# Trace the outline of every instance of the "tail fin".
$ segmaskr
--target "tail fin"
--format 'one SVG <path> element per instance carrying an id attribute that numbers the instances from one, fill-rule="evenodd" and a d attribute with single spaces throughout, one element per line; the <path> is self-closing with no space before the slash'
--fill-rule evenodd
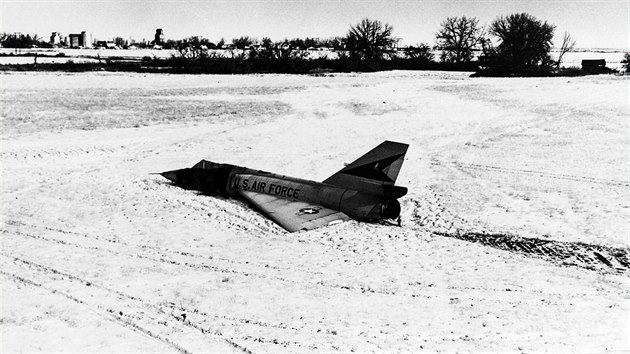
<path id="1" fill-rule="evenodd" d="M 338 172 L 322 182 L 367 193 L 378 195 L 401 194 L 406 194 L 406 189 L 403 191 L 398 188 L 392 188 L 400 171 L 406 153 L 408 148 L 407 144 L 385 141 Z"/>

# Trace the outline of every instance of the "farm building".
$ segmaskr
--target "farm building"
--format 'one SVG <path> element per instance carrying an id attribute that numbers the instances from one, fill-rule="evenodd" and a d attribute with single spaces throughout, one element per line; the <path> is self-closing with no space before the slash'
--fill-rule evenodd
<path id="1" fill-rule="evenodd" d="M 603 73 L 607 72 L 606 63 L 605 59 L 584 59 L 586 60 L 582 60 L 581 64 L 582 66 L 582 70 L 587 73 L 594 74 Z"/>
<path id="2" fill-rule="evenodd" d="M 84 48 L 89 46 L 89 43 L 87 39 L 87 35 L 85 31 L 83 31 L 79 34 L 69 34 L 68 39 L 69 37 L 69 43 L 68 43 L 70 48 Z"/>

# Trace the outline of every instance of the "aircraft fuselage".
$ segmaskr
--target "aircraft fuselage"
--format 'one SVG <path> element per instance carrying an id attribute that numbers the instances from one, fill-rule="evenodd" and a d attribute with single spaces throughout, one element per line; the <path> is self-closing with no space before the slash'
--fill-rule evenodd
<path id="1" fill-rule="evenodd" d="M 394 219 L 400 216 L 400 205 L 397 199 L 407 194 L 407 188 L 395 185 L 395 181 L 403 162 L 408 145 L 389 141 L 385 141 L 341 170 L 322 182 L 301 179 L 233 165 L 202 160 L 193 167 L 164 172 L 160 174 L 182 188 L 196 190 L 209 195 L 219 195 L 244 199 L 289 231 L 309 230 L 336 222 L 352 219 L 366 221 L 377 221 L 385 219 Z"/>
<path id="2" fill-rule="evenodd" d="M 400 208 L 398 201 L 394 198 L 367 194 L 351 189 L 344 188 L 318 182 L 253 170 L 241 167 L 236 167 L 228 182 L 227 194 L 237 195 L 236 191 L 251 191 L 277 197 L 320 205 L 327 208 L 340 211 L 357 220 L 370 220 L 375 221 L 383 219 L 393 219 L 399 216 Z"/>

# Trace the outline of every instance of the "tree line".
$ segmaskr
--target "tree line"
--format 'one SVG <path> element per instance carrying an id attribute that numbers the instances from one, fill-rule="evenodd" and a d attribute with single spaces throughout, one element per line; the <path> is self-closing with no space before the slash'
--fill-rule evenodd
<path id="1" fill-rule="evenodd" d="M 554 41 L 555 26 L 524 12 L 498 17 L 487 27 L 480 25 L 476 17 L 448 17 L 441 22 L 439 30 L 435 34 L 435 42 L 433 46 L 425 43 L 399 48 L 400 39 L 395 36 L 393 26 L 378 20 L 366 18 L 351 26 L 345 35 L 322 40 L 317 38 L 293 39 L 274 42 L 269 38 L 264 38 L 260 41 L 252 37 L 246 36 L 235 38 L 228 44 L 223 38 L 216 44 L 202 37 L 194 36 L 179 40 L 171 40 L 161 43 L 162 47 L 176 50 L 177 54 L 166 60 L 146 57 L 142 60 L 142 67 L 149 70 L 158 68 L 178 72 L 213 73 L 283 72 L 290 73 L 302 73 L 316 71 L 368 71 L 398 69 L 472 70 L 485 75 L 546 75 L 558 73 L 564 55 L 574 49 L 575 41 L 567 31 L 559 41 Z M 312 59 L 306 51 L 315 48 L 324 48 L 336 53 L 330 57 L 325 54 Z M 555 42 L 559 50 L 556 61 L 551 58 L 550 52 Z M 220 48 L 240 49 L 236 51 L 220 52 L 211 50 Z M 439 52 L 439 58 L 434 58 L 434 51 Z M 9 40 L 4 35 L 2 41 Z"/>
<path id="2" fill-rule="evenodd" d="M 234 48 L 250 50 L 236 58 L 249 70 L 276 70 L 283 65 L 290 64 L 287 70 L 297 70 L 296 66 L 307 67 L 306 56 L 302 51 L 308 47 L 325 46 L 337 50 L 337 59 L 322 60 L 317 64 L 335 71 L 340 69 L 364 71 L 395 69 L 433 69 L 478 70 L 487 75 L 547 75 L 560 70 L 561 61 L 565 54 L 574 49 L 575 41 L 566 31 L 559 45 L 558 60 L 553 60 L 550 54 L 554 41 L 555 26 L 526 13 L 519 13 L 506 16 L 498 16 L 487 28 L 480 25 L 478 19 L 473 17 L 449 17 L 444 20 L 435 34 L 435 45 L 432 47 L 425 43 L 398 49 L 399 38 L 395 37 L 393 25 L 373 19 L 365 18 L 350 27 L 345 36 L 335 38 L 323 43 L 315 40 L 286 40 L 273 43 L 268 37 L 259 42 L 249 37 L 243 37 L 233 40 Z M 182 71 L 196 70 L 202 72 L 213 69 L 210 61 L 219 62 L 222 56 L 205 52 L 210 46 L 201 47 L 200 43 L 187 42 L 177 46 L 180 56 L 172 59 L 170 64 Z M 433 50 L 439 51 L 439 62 L 434 59 Z"/>
<path id="3" fill-rule="evenodd" d="M 37 35 L 23 34 L 19 33 L 15 34 L 5 33 L 0 33 L 0 45 L 5 48 L 27 48 L 40 47 L 47 48 L 51 46 Z"/>
<path id="4" fill-rule="evenodd" d="M 555 62 L 550 55 L 553 44 L 555 26 L 526 13 L 497 17 L 488 28 L 481 27 L 477 18 L 471 17 L 449 17 L 442 21 L 439 31 L 435 34 L 436 42 L 434 49 L 440 50 L 440 60 L 444 63 L 452 63 L 458 66 L 475 60 L 475 53 L 481 53 L 476 60 L 485 71 L 500 74 L 516 73 L 525 74 L 549 73 L 554 69 L 559 70 L 563 56 L 574 48 L 575 42 L 569 33 L 565 32 L 559 50 L 558 58 Z M 393 27 L 376 20 L 364 19 L 356 25 L 351 27 L 347 36 L 350 53 L 363 59 L 381 59 L 388 54 L 388 51 L 397 41 L 393 35 Z M 428 46 L 424 44 L 414 48 L 429 59 Z"/>

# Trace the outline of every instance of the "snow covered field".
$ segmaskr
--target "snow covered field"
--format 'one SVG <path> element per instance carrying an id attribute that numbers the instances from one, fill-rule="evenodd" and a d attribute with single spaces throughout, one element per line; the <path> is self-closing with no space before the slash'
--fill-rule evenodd
<path id="1" fill-rule="evenodd" d="M 369 74 L 342 74 L 324 77 L 272 75 L 228 76 L 188 76 L 98 73 L 7 73 L 0 75 L 2 122 L 0 161 L 2 166 L 1 333 L 2 351 L 117 352 L 303 352 L 500 351 L 601 352 L 630 350 L 630 283 L 629 77 L 597 76 L 574 78 L 469 78 L 467 73 L 419 72 L 388 72 Z M 203 158 L 321 181 L 385 139 L 411 144 L 397 183 L 410 189 L 402 199 L 403 227 L 348 222 L 312 231 L 290 234 L 239 201 L 203 196 L 177 188 L 152 173 L 191 166 Z"/>

